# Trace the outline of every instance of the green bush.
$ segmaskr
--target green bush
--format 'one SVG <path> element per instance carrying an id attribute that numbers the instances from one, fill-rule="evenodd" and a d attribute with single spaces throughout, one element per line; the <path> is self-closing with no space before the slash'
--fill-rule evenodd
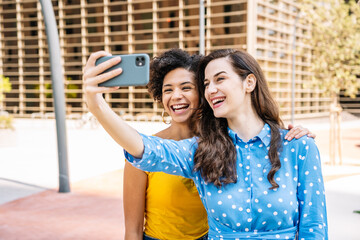
<path id="1" fill-rule="evenodd" d="M 0 115 L 0 129 L 10 129 L 15 130 L 13 124 L 12 125 L 13 121 L 13 116 L 9 115 Z"/>
<path id="2" fill-rule="evenodd" d="M 2 93 L 10 92 L 11 90 L 11 84 L 9 80 L 9 78 L 5 77 L 2 75 L 0 75 L 0 108 L 4 97 L 4 94 Z"/>
<path id="3" fill-rule="evenodd" d="M 11 90 L 11 84 L 9 80 L 9 78 L 5 77 L 2 75 L 0 75 L 0 129 L 10 129 L 14 130 L 14 128 L 12 124 L 13 122 L 13 117 L 6 112 L 3 114 L 1 110 L 4 97 L 4 93 L 12 91 Z"/>

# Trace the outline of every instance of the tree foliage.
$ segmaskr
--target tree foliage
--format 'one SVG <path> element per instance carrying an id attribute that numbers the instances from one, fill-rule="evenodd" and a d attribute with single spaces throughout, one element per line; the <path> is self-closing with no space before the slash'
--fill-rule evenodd
<path id="1" fill-rule="evenodd" d="M 355 0 L 299 0 L 300 12 L 304 13 L 302 19 L 311 23 L 311 29 L 312 37 L 308 39 L 306 43 L 312 48 L 312 58 L 311 71 L 313 74 L 311 84 L 317 86 L 329 95 L 339 94 L 340 90 L 345 90 L 345 95 L 354 96 L 360 88 L 360 9 Z"/>
<path id="2" fill-rule="evenodd" d="M 4 97 L 4 93 L 12 91 L 11 90 L 11 84 L 9 80 L 9 78 L 5 77 L 2 75 L 0 75 L 0 129 L 10 129 L 14 130 L 14 128 L 12 124 L 12 120 L 13 120 L 12 116 L 5 114 L 1 111 L 2 109 L 2 104 Z"/>
<path id="3" fill-rule="evenodd" d="M 11 90 L 11 84 L 9 80 L 10 79 L 1 75 L 0 76 L 0 102 L 1 104 L 4 98 L 4 93 L 12 91 Z"/>

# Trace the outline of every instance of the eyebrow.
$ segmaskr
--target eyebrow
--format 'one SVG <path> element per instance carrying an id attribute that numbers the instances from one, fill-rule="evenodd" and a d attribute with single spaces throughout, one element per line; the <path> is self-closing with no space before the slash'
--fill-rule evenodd
<path id="1" fill-rule="evenodd" d="M 214 73 L 214 77 L 216 77 L 221 74 L 224 73 L 226 73 L 226 71 L 221 71 L 219 72 L 215 74 Z M 204 81 L 209 80 L 205 78 Z"/>
<path id="2" fill-rule="evenodd" d="M 183 82 L 179 85 L 183 86 L 182 85 L 190 84 L 195 85 L 195 84 L 189 81 L 185 81 L 187 82 Z M 163 87 L 170 87 L 173 85 L 171 84 L 167 84 L 163 85 Z"/>

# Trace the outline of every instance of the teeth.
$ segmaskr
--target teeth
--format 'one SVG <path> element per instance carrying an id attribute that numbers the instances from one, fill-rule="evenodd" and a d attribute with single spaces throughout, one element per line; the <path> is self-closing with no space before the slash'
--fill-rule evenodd
<path id="1" fill-rule="evenodd" d="M 214 104 L 218 104 L 217 103 L 225 100 L 225 98 L 219 98 L 212 100 L 213 105 Z"/>
<path id="2" fill-rule="evenodd" d="M 175 111 L 176 110 L 187 107 L 189 105 L 185 104 L 181 104 L 177 105 L 173 105 L 172 107 Z"/>

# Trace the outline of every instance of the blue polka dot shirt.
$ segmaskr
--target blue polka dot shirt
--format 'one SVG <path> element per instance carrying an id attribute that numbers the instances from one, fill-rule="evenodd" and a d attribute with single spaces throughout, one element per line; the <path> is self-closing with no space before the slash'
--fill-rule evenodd
<path id="1" fill-rule="evenodd" d="M 228 129 L 231 138 L 236 148 L 237 154 L 237 182 L 218 188 L 211 183 L 206 183 L 202 178 L 199 172 L 192 172 L 194 163 L 193 159 L 197 146 L 196 137 L 179 141 L 167 140 L 152 136 L 142 135 L 144 146 L 144 153 L 141 159 L 136 159 L 125 151 L 126 158 L 136 167 L 142 170 L 155 172 L 160 171 L 193 179 L 198 190 L 201 199 L 207 211 L 209 228 L 209 239 L 285 239 L 314 240 L 328 239 L 327 230 L 327 221 L 325 195 L 319 153 L 313 139 L 304 137 L 290 141 L 282 140 L 282 149 L 279 155 L 281 163 L 281 167 L 273 177 L 280 187 L 273 190 L 269 189 L 271 185 L 266 178 L 271 166 L 268 156 L 271 135 L 270 127 L 266 124 L 258 135 L 247 142 L 242 141 L 234 131 Z M 287 130 L 280 130 L 282 137 L 286 134 Z"/>

